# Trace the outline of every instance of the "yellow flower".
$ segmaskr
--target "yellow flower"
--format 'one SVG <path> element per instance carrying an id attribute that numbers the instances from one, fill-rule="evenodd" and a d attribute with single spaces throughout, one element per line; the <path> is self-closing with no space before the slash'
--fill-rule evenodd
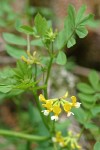
<path id="1" fill-rule="evenodd" d="M 54 113 L 54 114 L 58 116 L 61 112 L 61 108 L 57 105 L 54 105 L 52 109 Z"/>
<path id="2" fill-rule="evenodd" d="M 42 104 L 43 107 L 47 108 L 47 110 L 52 111 L 52 107 L 53 101 L 51 101 L 47 100 L 45 104 Z"/>
<path id="3" fill-rule="evenodd" d="M 80 104 L 81 103 L 76 102 L 76 97 L 74 96 L 71 97 L 72 102 L 68 101 L 66 99 L 68 96 L 68 92 L 66 92 L 65 95 L 59 98 L 50 99 L 46 100 L 45 97 L 41 94 L 40 93 L 39 100 L 44 103 L 41 105 L 45 108 L 47 109 L 42 111 L 44 114 L 45 115 L 47 115 L 51 112 L 55 114 L 51 116 L 51 120 L 53 120 L 57 121 L 59 118 L 60 113 L 61 115 L 62 109 L 67 113 L 67 117 L 68 117 L 72 114 L 73 116 L 74 114 L 75 113 L 71 112 L 72 107 L 74 107 L 79 108 Z M 69 100 L 69 98 L 67 99 Z"/>
<path id="4" fill-rule="evenodd" d="M 58 116 L 61 112 L 61 107 L 60 109 L 59 105 L 54 105 L 52 109 L 52 110 L 55 115 L 53 116 L 51 116 L 51 120 L 54 120 L 56 121 L 60 118 Z"/>
<path id="5" fill-rule="evenodd" d="M 65 142 L 63 137 L 60 131 L 56 132 L 55 138 L 54 136 L 52 139 L 52 141 L 56 143 L 59 143 L 60 146 L 63 147 L 65 146 Z"/>
<path id="6" fill-rule="evenodd" d="M 37 64 L 42 66 L 42 64 L 40 62 L 40 58 L 37 54 L 35 50 L 33 53 L 33 55 L 31 55 L 30 51 L 27 50 L 27 57 L 29 58 L 25 58 L 25 56 L 21 56 L 21 59 L 28 64 L 32 65 L 33 64 Z"/>
<path id="7" fill-rule="evenodd" d="M 64 109 L 67 113 L 70 112 L 71 108 L 71 104 L 70 104 L 66 102 L 64 105 Z"/>
<path id="8" fill-rule="evenodd" d="M 78 108 L 79 108 L 81 103 L 77 102 L 76 101 L 76 97 L 74 96 L 71 97 L 72 101 L 72 106 Z"/>
<path id="9" fill-rule="evenodd" d="M 42 102 L 46 102 L 46 100 L 42 94 L 39 95 L 39 100 Z"/>

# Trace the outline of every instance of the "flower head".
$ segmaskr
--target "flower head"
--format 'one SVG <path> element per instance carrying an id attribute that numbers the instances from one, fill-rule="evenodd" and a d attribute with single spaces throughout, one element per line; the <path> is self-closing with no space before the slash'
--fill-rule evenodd
<path id="1" fill-rule="evenodd" d="M 21 59 L 28 64 L 32 65 L 33 64 L 37 64 L 42 66 L 42 64 L 40 62 L 40 58 L 37 54 L 35 50 L 32 55 L 28 49 L 27 51 L 27 59 L 25 56 L 21 56 Z"/>
<path id="2" fill-rule="evenodd" d="M 77 149 L 75 148 L 80 149 L 81 149 L 81 147 L 78 143 L 77 140 L 78 142 L 78 136 L 71 133 L 73 132 L 69 131 L 67 136 L 64 137 L 60 131 L 56 132 L 56 133 L 54 137 L 52 137 L 52 141 L 55 143 L 59 144 L 59 146 L 63 147 L 67 147 L 69 144 L 71 147 L 71 149 Z"/>
<path id="3" fill-rule="evenodd" d="M 74 96 L 73 95 L 70 99 L 69 97 L 67 101 L 68 93 L 67 91 L 65 94 L 65 95 L 59 98 L 50 99 L 46 100 L 44 96 L 41 94 L 40 93 L 39 100 L 43 103 L 42 106 L 47 109 L 42 111 L 44 114 L 45 115 L 47 116 L 50 112 L 54 115 L 51 116 L 51 120 L 53 120 L 57 121 L 59 118 L 60 113 L 61 115 L 62 109 L 67 113 L 67 117 L 68 117 L 72 114 L 73 116 L 74 114 L 71 110 L 73 107 L 78 108 L 80 107 L 80 103 L 76 101 L 76 97 Z M 69 99 L 73 100 L 71 101 L 69 101 Z"/>

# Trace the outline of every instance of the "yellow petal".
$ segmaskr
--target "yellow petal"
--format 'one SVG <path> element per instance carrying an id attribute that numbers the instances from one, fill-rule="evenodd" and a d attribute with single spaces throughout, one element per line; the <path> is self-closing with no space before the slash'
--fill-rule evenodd
<path id="1" fill-rule="evenodd" d="M 45 97 L 41 94 L 39 96 L 39 100 L 42 102 L 46 102 L 46 101 Z"/>
<path id="2" fill-rule="evenodd" d="M 64 99 L 67 98 L 68 94 L 68 90 L 62 98 Z"/>
<path id="3" fill-rule="evenodd" d="M 70 98 L 72 99 L 72 103 L 75 104 L 76 102 L 76 98 L 77 97 L 73 96 Z"/>
<path id="4" fill-rule="evenodd" d="M 63 106 L 63 107 L 66 112 L 70 112 L 72 106 L 70 106 L 72 105 L 66 102 Z"/>
<path id="5" fill-rule="evenodd" d="M 54 114 L 58 116 L 61 112 L 61 109 L 59 105 L 54 105 L 53 108 L 53 112 L 56 113 Z"/>

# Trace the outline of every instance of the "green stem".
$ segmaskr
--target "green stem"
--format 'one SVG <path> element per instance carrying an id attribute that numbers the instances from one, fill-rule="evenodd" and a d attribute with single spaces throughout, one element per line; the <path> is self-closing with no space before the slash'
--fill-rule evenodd
<path id="1" fill-rule="evenodd" d="M 81 130 L 79 135 L 78 140 L 79 141 L 84 131 L 85 127 L 83 126 Z"/>
<path id="2" fill-rule="evenodd" d="M 39 102 L 39 99 L 37 95 L 37 92 L 33 92 L 34 94 L 34 95 L 36 102 L 39 112 L 44 124 L 49 132 L 49 127 L 47 122 L 46 121 L 42 112 L 41 113 L 41 109 L 42 111 L 41 106 Z"/>
<path id="3" fill-rule="evenodd" d="M 52 51 L 49 64 L 47 72 L 46 81 L 45 79 L 45 84 L 48 85 L 48 82 L 50 74 L 51 69 L 54 56 L 53 55 L 53 42 L 51 43 L 52 45 Z M 47 87 L 44 91 L 44 95 L 47 99 L 48 98 L 47 89 Z"/>
<path id="4" fill-rule="evenodd" d="M 57 150 L 57 147 L 55 142 L 54 145 L 54 150 Z"/>
<path id="5" fill-rule="evenodd" d="M 85 128 L 84 124 L 79 134 L 78 141 L 79 141 L 85 129 Z M 89 118 L 89 115 L 87 115 L 87 117 L 85 121 L 86 122 L 88 122 Z"/>
<path id="6" fill-rule="evenodd" d="M 35 63 L 35 74 L 34 81 L 38 80 L 37 79 L 37 65 Z"/>
<path id="7" fill-rule="evenodd" d="M 49 139 L 50 137 L 40 136 L 25 134 L 20 132 L 20 133 L 13 131 L 5 130 L 1 129 L 3 130 L 0 130 L 0 135 L 6 136 L 19 138 L 24 139 L 28 141 L 45 141 Z"/>
<path id="8" fill-rule="evenodd" d="M 48 68 L 47 74 L 45 82 L 46 85 L 48 82 L 48 81 L 50 74 L 52 64 L 53 60 L 53 56 L 52 58 L 51 56 Z"/>
<path id="9" fill-rule="evenodd" d="M 53 135 L 55 132 L 55 119 L 52 123 L 52 131 L 51 131 Z"/>
<path id="10" fill-rule="evenodd" d="M 26 145 L 27 143 L 26 147 L 26 150 L 31 150 L 31 141 L 27 141 Z"/>

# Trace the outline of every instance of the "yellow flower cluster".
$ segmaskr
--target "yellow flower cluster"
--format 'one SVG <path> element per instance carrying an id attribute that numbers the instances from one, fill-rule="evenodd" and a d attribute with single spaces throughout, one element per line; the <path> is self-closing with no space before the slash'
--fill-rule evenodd
<path id="1" fill-rule="evenodd" d="M 81 149 L 81 148 L 80 144 L 79 146 L 77 142 L 78 140 L 79 134 L 75 135 L 73 135 L 71 131 L 69 133 L 68 131 L 68 136 L 64 137 L 63 137 L 61 132 L 59 131 L 57 132 L 56 133 L 55 137 L 52 137 L 52 141 L 55 143 L 57 143 L 62 147 L 68 147 L 66 146 L 70 145 L 71 149 L 77 149 L 75 148 L 80 149 Z"/>
<path id="2" fill-rule="evenodd" d="M 43 114 L 47 116 L 48 116 L 51 111 L 53 114 L 53 116 L 51 116 L 51 120 L 53 120 L 57 121 L 59 118 L 60 113 L 61 115 L 62 109 L 63 107 L 63 109 L 67 114 L 68 118 L 71 114 L 74 115 L 73 111 L 72 113 L 71 110 L 73 107 L 78 108 L 79 108 L 81 103 L 77 102 L 76 103 L 76 98 L 77 97 L 73 96 L 71 98 L 67 98 L 72 101 L 71 102 L 65 99 L 68 97 L 68 92 L 66 92 L 65 95 L 59 98 L 50 99 L 46 100 L 44 96 L 41 94 L 40 93 L 39 99 L 43 104 L 41 105 L 45 108 L 47 108 L 41 112 L 45 113 Z"/>
<path id="3" fill-rule="evenodd" d="M 31 64 L 36 64 L 41 65 L 39 56 L 37 54 L 35 50 L 33 53 L 33 55 L 31 55 L 30 51 L 27 51 L 27 54 L 28 58 L 24 57 L 26 56 L 21 56 L 21 59 L 28 64 L 33 65 Z"/>

